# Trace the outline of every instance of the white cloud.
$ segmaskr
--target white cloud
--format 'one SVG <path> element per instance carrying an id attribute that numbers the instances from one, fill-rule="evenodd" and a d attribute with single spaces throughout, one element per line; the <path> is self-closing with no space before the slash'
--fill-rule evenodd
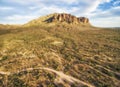
<path id="1" fill-rule="evenodd" d="M 92 13 L 91 17 L 96 18 L 103 18 L 114 17 L 118 17 L 119 16 L 120 18 L 120 7 L 114 7 L 106 11 L 97 11 L 96 13 Z"/>
<path id="2" fill-rule="evenodd" d="M 5 2 L 9 2 L 21 4 L 27 5 L 25 4 L 33 4 L 40 3 L 38 4 L 43 3 L 51 3 L 49 2 L 53 3 L 60 2 L 72 4 L 71 3 L 79 2 L 79 0 L 8 0 L 10 1 L 6 0 L 5 1 Z"/>
<path id="3" fill-rule="evenodd" d="M 78 3 L 80 1 L 78 0 L 60 0 L 58 1 L 64 2 L 69 4 L 74 3 Z"/>
<path id="4" fill-rule="evenodd" d="M 8 16 L 4 19 L 7 20 L 21 20 L 28 19 L 35 18 L 35 16 L 26 16 L 18 15 L 14 15 L 12 16 Z"/>
<path id="5" fill-rule="evenodd" d="M 106 11 L 99 11 L 96 13 L 90 15 L 91 21 L 92 24 L 96 26 L 103 27 L 109 27 L 107 26 L 112 27 L 116 27 L 120 26 L 120 7 L 114 7 Z"/>
<path id="6" fill-rule="evenodd" d="M 13 10 L 15 8 L 6 6 L 1 7 L 0 5 L 0 11 L 5 10 L 3 11 L 8 10 Z"/>
<path id="7" fill-rule="evenodd" d="M 105 18 L 95 19 L 96 20 L 91 19 L 91 23 L 95 26 L 100 27 L 118 27 L 120 24 L 120 17 L 107 17 L 109 18 Z M 115 21 L 114 22 L 114 20 L 115 20 Z"/>
<path id="8" fill-rule="evenodd" d="M 85 11 L 86 9 L 86 13 L 90 14 L 88 13 L 95 11 L 98 6 L 100 3 L 100 1 L 98 0 L 96 0 L 92 3 L 88 3 L 88 6 L 87 4 Z"/>
<path id="9" fill-rule="evenodd" d="M 106 2 L 110 2 L 112 0 L 99 0 L 103 3 Z"/>
<path id="10" fill-rule="evenodd" d="M 4 2 L 14 3 L 26 5 L 29 4 L 38 3 L 42 0 L 4 0 Z"/>
<path id="11" fill-rule="evenodd" d="M 90 15 L 88 14 L 96 10 L 99 4 L 104 2 L 108 0 L 93 0 L 95 1 L 91 0 L 82 0 L 84 1 L 80 0 L 82 1 L 78 0 L 58 0 L 60 1 L 56 0 L 50 0 L 52 1 L 47 0 L 43 1 L 39 0 L 42 2 L 38 5 L 28 7 L 30 8 L 28 9 L 33 10 L 38 9 L 37 12 L 40 11 L 42 12 L 40 13 L 48 13 L 50 10 L 51 13 L 56 11 L 57 12 L 63 12 L 61 11 L 71 13 L 77 16 L 88 15 Z M 81 4 L 79 5 L 74 7 L 68 7 L 67 9 L 67 6 L 63 6 L 62 4 L 62 6 L 59 6 L 54 3 L 63 3 L 65 4 L 63 5 L 75 4 Z M 82 4 L 83 4 L 85 5 L 80 5 Z"/>
<path id="12" fill-rule="evenodd" d="M 54 12 L 56 8 L 57 11 L 57 12 L 60 11 L 61 13 L 61 10 L 65 9 L 66 12 L 66 8 L 67 10 L 67 12 L 72 12 L 74 14 L 79 13 L 76 11 L 78 11 L 84 15 L 85 14 L 89 14 L 91 12 L 95 11 L 99 4 L 104 2 L 108 2 L 111 0 L 11 0 L 7 1 L 9 0 L 3 0 L 10 3 L 15 3 L 24 5 L 28 5 L 28 8 L 31 10 L 37 9 L 41 9 L 48 8 L 45 10 L 43 10 L 47 12 L 46 10 L 49 9 L 52 11 L 50 12 Z M 67 9 L 67 5 L 71 5 L 72 4 L 80 4 L 76 7 L 70 7 L 68 8 Z M 63 4 L 62 6 L 58 5 L 55 4 Z M 54 9 L 50 9 L 53 8 L 54 5 L 55 8 Z M 58 9 L 59 7 L 59 11 Z M 82 5 L 83 4 L 85 5 Z"/>
<path id="13" fill-rule="evenodd" d="M 24 23 L 36 18 L 37 18 L 37 16 L 27 15 L 28 16 L 20 15 L 11 15 L 13 16 L 8 16 L 2 19 L 5 21 L 1 21 L 0 19 L 0 23 L 7 24 L 7 23 L 12 24 L 18 24 L 19 21 L 20 24 L 24 24 Z"/>

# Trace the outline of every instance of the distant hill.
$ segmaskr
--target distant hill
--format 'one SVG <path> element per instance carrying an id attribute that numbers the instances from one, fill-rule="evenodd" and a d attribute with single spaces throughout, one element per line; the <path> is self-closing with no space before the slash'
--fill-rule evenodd
<path id="1" fill-rule="evenodd" d="M 4 24 L 0 24 L 0 29 L 4 29 L 2 30 L 9 29 L 15 29 L 21 27 L 23 25 L 16 25 Z"/>
<path id="2" fill-rule="evenodd" d="M 26 24 L 25 25 L 25 26 L 38 25 L 47 25 L 45 24 L 50 25 L 66 24 L 71 24 L 72 26 L 75 25 L 79 26 L 83 25 L 88 26 L 89 25 L 90 27 L 89 19 L 85 17 L 77 17 L 73 15 L 65 13 L 55 13 L 53 14 L 52 14 L 45 16 L 39 18 L 31 21 Z"/>

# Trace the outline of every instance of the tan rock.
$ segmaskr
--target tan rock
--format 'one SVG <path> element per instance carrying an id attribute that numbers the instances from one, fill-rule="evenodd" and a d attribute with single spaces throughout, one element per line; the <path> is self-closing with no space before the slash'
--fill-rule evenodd
<path id="1" fill-rule="evenodd" d="M 64 22 L 76 24 L 81 23 L 89 23 L 89 19 L 84 17 L 77 17 L 70 14 L 63 13 L 59 14 L 57 13 L 55 14 L 50 18 L 45 21 L 49 23 L 52 22 L 58 22 L 56 21 L 60 22 Z"/>

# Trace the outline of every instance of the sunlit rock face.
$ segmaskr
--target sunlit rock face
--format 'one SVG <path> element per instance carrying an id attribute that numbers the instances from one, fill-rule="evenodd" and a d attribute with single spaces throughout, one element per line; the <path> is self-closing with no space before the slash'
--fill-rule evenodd
<path id="1" fill-rule="evenodd" d="M 77 17 L 70 14 L 63 13 L 59 14 L 57 13 L 53 15 L 53 16 L 46 20 L 45 21 L 49 23 L 52 22 L 58 22 L 56 21 L 60 22 L 64 22 L 76 24 L 83 23 L 89 23 L 89 19 L 85 17 Z"/>

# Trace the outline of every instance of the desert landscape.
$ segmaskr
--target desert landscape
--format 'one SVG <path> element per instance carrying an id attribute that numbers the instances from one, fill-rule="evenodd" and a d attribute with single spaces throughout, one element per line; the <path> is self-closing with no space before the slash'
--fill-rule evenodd
<path id="1" fill-rule="evenodd" d="M 118 28 L 112 29 L 114 28 L 101 28 L 92 26 L 88 18 L 84 17 L 77 17 L 73 15 L 65 13 L 56 13 L 52 14 L 49 14 L 45 16 L 40 17 L 22 25 L 5 25 L 1 24 L 0 27 L 0 87 L 119 87 L 120 81 L 120 29 Z"/>
<path id="2" fill-rule="evenodd" d="M 0 87 L 120 87 L 120 0 L 0 0 Z"/>

